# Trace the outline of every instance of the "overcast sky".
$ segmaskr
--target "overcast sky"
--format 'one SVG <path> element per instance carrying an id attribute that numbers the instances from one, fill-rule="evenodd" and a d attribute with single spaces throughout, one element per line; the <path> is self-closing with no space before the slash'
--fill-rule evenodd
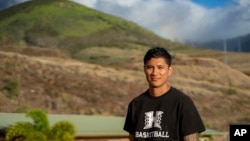
<path id="1" fill-rule="evenodd" d="M 181 41 L 193 41 L 197 42 L 202 41 L 206 41 L 221 38 L 230 38 L 238 36 L 245 35 L 250 33 L 250 0 L 73 0 L 73 1 L 104 12 L 110 14 L 121 17 L 127 20 L 132 21 L 148 29 L 165 38 Z M 0 0 L 0 9 L 25 1 L 26 0 Z M 205 2 L 211 2 L 209 3 L 203 3 Z"/>

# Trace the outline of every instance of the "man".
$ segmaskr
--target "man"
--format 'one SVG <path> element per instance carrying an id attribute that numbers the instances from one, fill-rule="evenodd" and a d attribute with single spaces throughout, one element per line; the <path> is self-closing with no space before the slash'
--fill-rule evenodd
<path id="1" fill-rule="evenodd" d="M 153 141 L 198 141 L 198 133 L 199 133 L 205 130 L 205 128 L 197 110 L 192 100 L 186 95 L 184 93 L 173 87 L 168 83 L 168 78 L 172 73 L 173 70 L 171 62 L 172 60 L 171 56 L 164 48 L 156 47 L 148 50 L 144 57 L 144 70 L 147 81 L 149 86 L 148 90 L 143 93 L 132 100 L 128 106 L 128 110 L 124 127 L 125 131 L 129 132 L 130 137 L 130 141 L 144 141 L 148 140 Z"/>

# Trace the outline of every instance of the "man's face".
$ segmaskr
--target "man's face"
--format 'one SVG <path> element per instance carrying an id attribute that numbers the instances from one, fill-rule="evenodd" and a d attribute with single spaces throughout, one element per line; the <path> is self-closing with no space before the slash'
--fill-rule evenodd
<path id="1" fill-rule="evenodd" d="M 160 57 L 156 58 L 151 58 L 145 65 L 144 70 L 146 77 L 146 78 L 148 82 L 150 87 L 156 88 L 165 87 L 165 86 L 169 84 L 167 84 L 168 78 L 168 76 L 170 76 L 172 72 L 172 68 L 171 66 L 169 67 L 164 58 Z"/>

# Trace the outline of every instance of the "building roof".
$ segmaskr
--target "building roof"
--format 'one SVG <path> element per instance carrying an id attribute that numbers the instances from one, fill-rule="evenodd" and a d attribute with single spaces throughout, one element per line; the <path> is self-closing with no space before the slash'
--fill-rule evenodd
<path id="1" fill-rule="evenodd" d="M 214 135 L 212 136 L 217 135 L 224 135 L 228 134 L 228 132 L 224 132 L 212 129 L 207 128 L 204 132 L 201 133 L 201 135 Z"/>
<path id="2" fill-rule="evenodd" d="M 59 121 L 66 120 L 71 122 L 75 125 L 76 131 L 76 136 L 81 137 L 89 137 L 96 136 L 94 137 L 101 136 L 128 136 L 128 133 L 123 130 L 123 126 L 125 119 L 124 117 L 108 116 L 97 116 L 77 115 L 73 115 L 53 114 L 47 114 L 49 121 L 51 126 L 55 123 Z M 14 113 L 0 113 L 0 129 L 5 128 L 9 126 L 18 121 L 27 121 L 32 122 L 31 118 L 26 117 L 26 114 Z"/>

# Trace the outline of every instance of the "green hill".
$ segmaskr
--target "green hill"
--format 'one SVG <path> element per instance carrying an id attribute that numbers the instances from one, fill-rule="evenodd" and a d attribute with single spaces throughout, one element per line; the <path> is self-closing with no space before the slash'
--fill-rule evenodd
<path id="1" fill-rule="evenodd" d="M 93 46 L 103 46 L 107 47 L 114 46 L 124 48 L 130 47 L 134 48 L 138 46 L 173 46 L 170 44 L 175 44 L 175 47 L 182 46 L 167 40 L 160 37 L 148 30 L 143 28 L 132 22 L 94 10 L 70 1 L 64 0 L 33 0 L 18 5 L 2 11 L 0 11 L 0 45 L 36 46 L 49 48 L 54 47 L 62 49 L 67 52 L 71 56 L 75 56 L 76 53 L 85 48 Z"/>

